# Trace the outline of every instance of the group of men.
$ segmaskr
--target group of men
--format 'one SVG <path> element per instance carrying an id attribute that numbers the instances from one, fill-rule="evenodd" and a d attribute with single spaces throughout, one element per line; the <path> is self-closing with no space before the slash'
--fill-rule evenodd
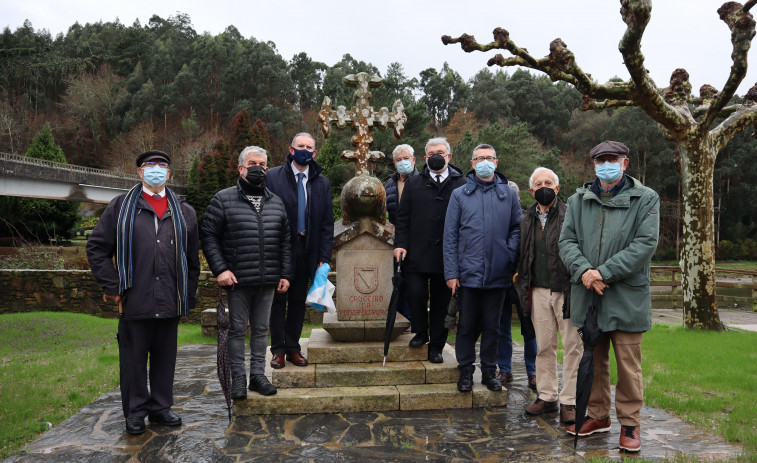
<path id="1" fill-rule="evenodd" d="M 459 319 L 454 350 L 459 370 L 458 391 L 472 392 L 476 342 L 480 339 L 481 382 L 491 391 L 501 391 L 503 383 L 511 382 L 511 344 L 511 334 L 499 331 L 502 325 L 509 331 L 512 306 L 509 295 L 514 287 L 523 317 L 533 325 L 534 340 L 526 340 L 526 363 L 529 386 L 537 390 L 537 400 L 524 408 L 531 415 L 559 412 L 569 434 L 585 436 L 610 430 L 610 404 L 609 347 L 612 342 L 619 368 L 615 402 L 617 418 L 621 425 L 620 448 L 632 452 L 640 450 L 640 412 L 643 400 L 640 345 L 643 332 L 651 329 L 650 262 L 656 249 L 659 231 L 659 196 L 627 174 L 629 148 L 616 141 L 604 141 L 589 152 L 597 178 L 579 188 L 566 204 L 556 196 L 560 190 L 559 178 L 550 168 L 536 167 L 529 180 L 529 191 L 537 202 L 522 212 L 517 187 L 497 170 L 498 158 L 493 146 L 481 143 L 472 151 L 470 173 L 451 165 L 451 147 L 443 137 L 427 141 L 424 167 L 417 173 L 412 147 L 401 145 L 393 152 L 396 171 L 387 184 L 387 207 L 396 231 L 394 257 L 403 265 L 413 337 L 409 346 L 418 347 L 428 343 L 428 361 L 441 364 L 447 336 L 444 320 L 451 297 L 458 293 Z M 596 294 L 599 298 L 599 326 L 604 335 L 595 350 L 595 371 L 585 424 L 575 430 L 577 372 L 584 346 L 579 331 Z M 557 367 L 558 332 L 564 346 L 562 385 L 560 389 Z"/>
<path id="2" fill-rule="evenodd" d="M 500 349 L 501 317 L 513 317 L 506 296 L 514 285 L 524 317 L 532 321 L 535 334 L 535 365 L 527 372 L 539 395 L 525 412 L 536 415 L 559 411 L 564 423 L 574 422 L 576 373 L 583 346 L 578 332 L 594 294 L 600 295 L 599 325 L 604 335 L 595 351 L 595 374 L 586 422 L 577 432 L 572 425 L 566 431 L 582 436 L 610 430 L 609 345 L 613 345 L 619 370 L 615 406 L 622 428 L 620 448 L 638 451 L 642 386 L 640 345 L 642 333 L 651 328 L 651 304 L 649 294 L 649 263 L 658 243 L 659 199 L 656 193 L 624 173 L 629 163 L 627 146 L 606 140 L 590 152 L 597 178 L 581 187 L 565 204 L 556 196 L 560 189 L 558 175 L 545 167 L 536 168 L 528 183 L 536 203 L 522 212 L 518 193 L 497 168 L 499 159 L 492 145 L 482 144 L 473 149 L 469 173 L 451 164 L 452 152 L 446 138 L 432 138 L 426 143 L 423 169 L 417 171 L 412 146 L 400 145 L 392 152 L 397 172 L 387 181 L 388 214 L 396 229 L 394 256 L 401 265 L 407 285 L 405 299 L 414 335 L 409 345 L 419 348 L 428 342 L 428 361 L 441 364 L 448 334 L 444 321 L 451 296 L 458 296 L 459 314 L 455 352 L 459 370 L 458 391 L 471 392 L 479 337 L 481 382 L 495 392 L 512 379 L 509 363 L 512 349 Z M 199 274 L 199 242 L 218 284 L 227 290 L 230 317 L 229 352 L 233 399 L 246 399 L 248 389 L 267 396 L 277 392 L 264 373 L 269 328 L 273 368 L 309 365 L 298 344 L 303 325 L 307 287 L 318 268 L 331 259 L 334 224 L 329 183 L 317 162 L 314 136 L 301 132 L 293 138 L 286 164 L 269 169 L 266 150 L 251 145 L 239 153 L 237 184 L 214 195 L 200 228 L 194 210 L 165 186 L 170 176 L 170 156 L 158 150 L 141 153 L 135 161 L 142 183 L 110 202 L 86 245 L 90 266 L 107 299 L 119 303 L 119 339 L 122 401 L 128 434 L 144 433 L 146 416 L 156 424 L 181 425 L 181 418 L 172 411 L 178 320 L 195 306 Z M 557 351 L 558 330 L 564 346 L 562 389 L 558 396 Z M 248 323 L 251 327 L 249 381 L 246 376 L 244 338 Z"/>

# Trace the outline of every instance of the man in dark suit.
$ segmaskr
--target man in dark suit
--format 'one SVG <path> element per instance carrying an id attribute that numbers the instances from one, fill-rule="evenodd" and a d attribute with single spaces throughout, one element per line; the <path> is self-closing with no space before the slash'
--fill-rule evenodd
<path id="1" fill-rule="evenodd" d="M 410 346 L 419 347 L 428 342 L 429 362 L 443 363 L 442 351 L 446 343 L 448 331 L 444 326 L 444 320 L 451 293 L 445 282 L 442 253 L 442 244 L 446 211 L 452 191 L 465 183 L 462 170 L 449 164 L 452 156 L 450 146 L 445 138 L 433 138 L 428 141 L 425 148 L 426 164 L 420 174 L 408 177 L 399 206 L 395 226 L 395 245 L 394 256 L 398 261 L 404 260 L 403 270 L 405 275 L 407 290 L 407 299 L 411 313 L 411 327 L 415 335 L 410 342 Z"/>
<path id="2" fill-rule="evenodd" d="M 322 167 L 315 162 L 317 154 L 314 137 L 307 133 L 299 133 L 293 138 L 286 164 L 270 169 L 267 175 L 267 185 L 270 191 L 283 200 L 290 225 L 291 237 L 293 278 L 287 294 L 275 294 L 270 317 L 272 367 L 277 369 L 285 367 L 285 359 L 297 366 L 308 366 L 308 361 L 302 354 L 299 340 L 301 335 L 305 311 L 305 301 L 309 282 L 313 277 L 318 267 L 330 261 L 332 249 L 334 224 L 329 180 L 322 174 Z"/>

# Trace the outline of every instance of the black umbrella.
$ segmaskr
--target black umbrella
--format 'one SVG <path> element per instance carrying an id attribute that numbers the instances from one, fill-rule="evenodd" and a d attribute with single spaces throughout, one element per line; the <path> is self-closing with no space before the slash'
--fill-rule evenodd
<path id="1" fill-rule="evenodd" d="M 588 403 L 594 377 L 594 348 L 598 343 L 602 333 L 598 325 L 598 313 L 600 305 L 600 296 L 595 291 L 593 294 L 592 303 L 588 309 L 584 324 L 578 331 L 584 343 L 584 348 L 577 375 L 576 398 L 576 410 L 574 448 L 576 448 L 579 432 L 585 421 L 586 408 Z"/>
<path id="2" fill-rule="evenodd" d="M 227 405 L 229 417 L 229 423 L 231 423 L 232 404 L 231 397 L 231 382 L 230 367 L 228 355 L 228 331 L 230 324 L 229 319 L 226 314 L 226 308 L 223 302 L 221 289 L 219 285 L 218 290 L 217 315 L 217 372 L 219 380 Z"/>
<path id="3" fill-rule="evenodd" d="M 393 290 L 387 311 L 387 315 L 384 340 L 384 356 L 382 366 L 385 366 L 386 359 L 388 354 L 389 346 L 392 339 L 392 334 L 396 318 L 397 309 L 400 301 L 400 294 L 404 281 L 401 270 L 401 262 L 396 262 L 394 275 L 392 276 Z"/>
<path id="4" fill-rule="evenodd" d="M 127 378 L 131 376 L 129 361 L 130 355 L 129 351 L 131 342 L 128 323 L 125 321 L 123 311 L 123 303 L 119 301 L 119 321 L 117 331 L 117 338 L 119 349 L 119 365 L 121 398 L 124 417 L 128 417 L 129 407 L 129 390 Z M 107 300 L 104 295 L 104 300 Z"/>

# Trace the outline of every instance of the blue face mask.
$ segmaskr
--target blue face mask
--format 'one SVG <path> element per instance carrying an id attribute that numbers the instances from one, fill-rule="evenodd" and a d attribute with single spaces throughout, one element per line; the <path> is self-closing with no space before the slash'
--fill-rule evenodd
<path id="1" fill-rule="evenodd" d="M 489 161 L 481 161 L 475 166 L 475 170 L 477 174 L 480 178 L 489 178 L 493 174 L 495 170 L 495 166 L 493 162 Z"/>
<path id="2" fill-rule="evenodd" d="M 167 169 L 157 166 L 147 167 L 143 168 L 144 178 L 145 182 L 149 185 L 154 187 L 158 187 L 162 185 L 166 182 L 167 178 Z"/>
<path id="3" fill-rule="evenodd" d="M 403 161 L 399 161 L 396 165 L 397 172 L 401 175 L 409 175 L 412 171 L 414 166 L 412 162 L 409 160 L 401 160 Z"/>
<path id="4" fill-rule="evenodd" d="M 607 161 L 602 164 L 595 165 L 595 172 L 600 181 L 607 183 L 612 183 L 620 177 L 621 173 L 621 162 L 616 163 Z"/>
<path id="5" fill-rule="evenodd" d="M 300 165 L 303 166 L 309 165 L 313 158 L 313 152 L 305 149 L 299 150 L 293 148 L 294 153 L 292 155 L 295 162 Z"/>

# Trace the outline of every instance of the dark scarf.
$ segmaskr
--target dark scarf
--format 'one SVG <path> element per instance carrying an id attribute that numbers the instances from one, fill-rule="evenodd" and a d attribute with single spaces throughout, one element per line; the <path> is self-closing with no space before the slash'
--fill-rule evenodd
<path id="1" fill-rule="evenodd" d="M 127 193 L 120 209 L 117 224 L 117 247 L 116 260 L 119 276 L 119 291 L 122 296 L 133 286 L 133 263 L 132 238 L 135 218 L 139 199 L 142 193 L 142 186 L 140 182 Z M 177 314 L 187 316 L 189 311 L 188 299 L 188 266 L 186 254 L 187 242 L 187 227 L 176 196 L 170 189 L 166 188 L 166 196 L 176 239 L 176 260 L 179 303 Z"/>

